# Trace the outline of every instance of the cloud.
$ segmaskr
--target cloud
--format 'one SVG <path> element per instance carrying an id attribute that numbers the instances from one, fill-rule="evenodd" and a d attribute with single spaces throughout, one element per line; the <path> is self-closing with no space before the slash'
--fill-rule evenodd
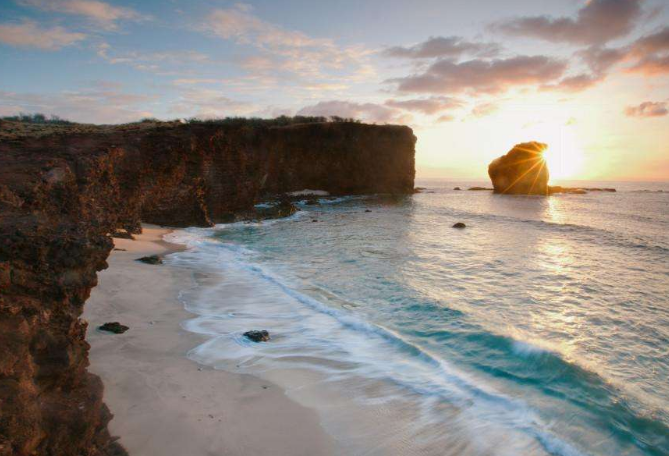
<path id="1" fill-rule="evenodd" d="M 471 115 L 478 118 L 485 117 L 493 114 L 499 110 L 499 106 L 495 103 L 487 102 L 489 103 L 482 103 L 475 106 L 472 110 Z"/>
<path id="2" fill-rule="evenodd" d="M 374 69 L 366 60 L 373 52 L 361 46 L 338 47 L 333 40 L 324 38 L 314 38 L 300 31 L 290 30 L 262 19 L 253 14 L 252 6 L 243 4 L 238 4 L 230 8 L 213 10 L 197 29 L 213 36 L 227 40 L 232 40 L 239 44 L 254 47 L 260 51 L 260 55 L 247 56 L 241 60 L 241 66 L 254 74 L 262 74 L 284 72 L 310 79 L 330 77 L 336 75 L 340 81 L 366 79 L 375 74 Z"/>
<path id="3" fill-rule="evenodd" d="M 50 28 L 42 28 L 34 22 L 26 20 L 21 23 L 10 23 L 0 24 L 0 42 L 17 47 L 35 48 L 52 51 L 71 45 L 84 39 L 87 35 L 80 33 L 70 32 L 62 27 L 58 26 Z"/>
<path id="4" fill-rule="evenodd" d="M 561 77 L 568 66 L 564 61 L 544 56 L 518 56 L 505 59 L 484 60 L 478 59 L 459 63 L 455 63 L 449 60 L 438 60 L 427 68 L 423 73 L 387 81 L 396 84 L 399 92 L 414 93 L 454 94 L 466 92 L 472 95 L 501 93 L 514 87 L 549 83 Z"/>
<path id="5" fill-rule="evenodd" d="M 302 47 L 328 45 L 330 40 L 314 39 L 301 32 L 288 30 L 274 24 L 264 21 L 251 13 L 252 9 L 249 5 L 238 4 L 231 8 L 214 10 L 210 13 L 204 25 L 204 29 L 224 39 L 233 39 L 242 44 L 249 44 L 272 47 Z"/>
<path id="6" fill-rule="evenodd" d="M 131 8 L 115 6 L 108 3 L 96 0 L 20 0 L 21 4 L 46 11 L 82 16 L 93 21 L 98 25 L 108 30 L 113 30 L 118 27 L 117 22 L 123 20 L 131 20 L 136 21 L 145 19 L 147 18 Z"/>
<path id="7" fill-rule="evenodd" d="M 410 123 L 413 118 L 409 115 L 405 114 L 402 110 L 374 103 L 361 103 L 346 101 L 331 100 L 333 101 L 322 101 L 313 105 L 307 106 L 298 111 L 296 115 L 313 116 L 335 116 L 359 119 L 370 122 L 387 123 L 397 123 L 401 124 Z"/>
<path id="8" fill-rule="evenodd" d="M 664 102 L 652 102 L 644 102 L 637 106 L 629 106 L 625 108 L 625 114 L 630 117 L 640 117 L 642 118 L 659 117 L 665 116 L 669 114 L 668 103 Z"/>
<path id="9" fill-rule="evenodd" d="M 447 114 L 440 116 L 436 121 L 436 123 L 442 123 L 451 122 L 456 120 L 456 117 L 452 115 L 448 114 Z"/>
<path id="10" fill-rule="evenodd" d="M 636 41 L 633 46 L 635 52 L 645 54 L 665 52 L 669 52 L 669 26 L 665 26 L 665 27 L 652 34 L 644 36 Z"/>
<path id="11" fill-rule="evenodd" d="M 138 94 L 123 92 L 118 84 L 103 82 L 95 83 L 89 87 L 74 91 L 65 91 L 53 94 L 21 93 L 6 91 L 0 91 L 0 106 L 10 107 L 2 110 L 3 115 L 15 114 L 19 112 L 38 112 L 50 115 L 56 115 L 69 120 L 84 122 L 107 123 L 117 123 L 135 121 L 152 115 L 146 108 L 147 104 L 155 100 L 154 96 L 143 94 Z"/>
<path id="12" fill-rule="evenodd" d="M 622 48 L 614 49 L 598 46 L 592 46 L 584 50 L 577 52 L 577 56 L 586 64 L 595 75 L 603 76 L 615 65 L 624 60 L 627 56 L 628 51 Z"/>
<path id="13" fill-rule="evenodd" d="M 97 55 L 110 64 L 125 64 L 142 71 L 149 71 L 158 74 L 166 74 L 168 75 L 177 73 L 174 69 L 183 67 L 189 64 L 195 63 L 199 64 L 212 63 L 212 61 L 208 55 L 197 51 L 183 50 L 148 52 L 131 51 L 122 53 L 116 53 L 108 43 L 102 43 L 97 46 Z"/>
<path id="14" fill-rule="evenodd" d="M 585 73 L 584 73 L 564 78 L 555 83 L 542 85 L 539 89 L 546 91 L 551 90 L 555 90 L 574 93 L 583 91 L 594 86 L 604 80 L 605 76 Z"/>
<path id="15" fill-rule="evenodd" d="M 459 108 L 462 106 L 462 102 L 456 99 L 449 97 L 434 97 L 421 99 L 399 100 L 387 100 L 384 105 L 409 111 L 414 111 L 429 115 L 433 115 L 443 111 Z"/>
<path id="16" fill-rule="evenodd" d="M 643 37 L 634 42 L 629 49 L 629 57 L 638 59 L 636 62 L 628 71 L 650 76 L 669 73 L 669 25 L 654 33 Z"/>
<path id="17" fill-rule="evenodd" d="M 405 47 L 399 46 L 391 47 L 383 51 L 383 55 L 390 57 L 418 59 L 427 58 L 445 57 L 452 58 L 458 58 L 466 54 L 475 56 L 490 57 L 497 55 L 501 51 L 501 46 L 495 43 L 480 43 L 468 41 L 461 37 L 453 36 L 448 37 L 431 37 L 425 41 L 409 47 Z"/>
<path id="18" fill-rule="evenodd" d="M 669 55 L 660 57 L 658 56 L 649 56 L 642 59 L 629 69 L 629 71 L 643 74 L 647 76 L 654 76 L 669 73 Z"/>
<path id="19" fill-rule="evenodd" d="M 170 104 L 169 112 L 180 117 L 217 118 L 232 116 L 248 115 L 258 110 L 258 106 L 248 102 L 235 100 L 224 95 L 220 90 L 203 88 L 193 88 L 189 87 L 182 90 L 177 100 Z"/>
<path id="20" fill-rule="evenodd" d="M 567 17 L 554 18 L 547 16 L 541 16 L 521 17 L 494 23 L 490 29 L 512 36 L 538 38 L 549 42 L 592 45 L 597 44 L 603 44 L 614 39 L 628 35 L 642 15 L 642 0 L 589 0 L 578 12 L 575 18 Z"/>

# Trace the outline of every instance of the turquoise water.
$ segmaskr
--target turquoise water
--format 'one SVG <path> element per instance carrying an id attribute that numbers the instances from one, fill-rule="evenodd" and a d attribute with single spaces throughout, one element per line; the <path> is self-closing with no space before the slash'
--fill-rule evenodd
<path id="1" fill-rule="evenodd" d="M 288 219 L 261 223 L 221 225 L 213 229 L 187 229 L 174 235 L 192 249 L 172 256 L 169 262 L 194 270 L 194 287 L 181 293 L 183 302 L 197 317 L 185 323 L 184 328 L 211 336 L 209 340 L 189 354 L 194 360 L 220 368 L 278 379 L 278 372 L 301 371 L 295 396 L 304 390 L 305 403 L 324 404 L 313 397 L 335 391 L 373 418 L 352 426 L 343 410 L 321 409 L 324 423 L 340 441 L 350 443 L 345 454 L 598 455 L 669 455 L 669 184 L 587 183 L 591 186 L 616 186 L 619 192 L 545 197 L 517 197 L 452 189 L 483 183 L 428 180 L 416 184 L 427 188 L 427 192 L 407 197 L 355 197 L 325 200 L 318 206 L 301 205 L 303 211 Z M 249 329 L 268 329 L 274 338 L 267 344 L 250 344 L 240 334 Z M 282 386 L 290 388 L 296 377 L 284 376 Z M 450 228 L 456 221 L 468 224 L 464 231 Z"/>

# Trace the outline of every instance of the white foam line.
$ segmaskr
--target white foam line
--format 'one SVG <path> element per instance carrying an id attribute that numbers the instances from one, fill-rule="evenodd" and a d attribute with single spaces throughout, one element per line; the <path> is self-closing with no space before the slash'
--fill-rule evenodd
<path id="1" fill-rule="evenodd" d="M 347 312 L 327 306 L 319 301 L 293 289 L 262 266 L 241 260 L 239 255 L 251 252 L 242 246 L 208 241 L 201 237 L 213 234 L 213 230 L 208 229 L 186 230 L 186 235 L 175 235 L 176 238 L 190 246 L 206 247 L 208 245 L 223 249 L 233 254 L 232 264 L 276 286 L 287 295 L 313 310 L 332 317 L 345 327 L 358 331 L 375 335 L 385 341 L 399 345 L 414 352 L 418 358 L 439 370 L 441 379 L 436 392 L 410 383 L 408 379 L 394 378 L 391 374 L 389 379 L 403 386 L 423 394 L 440 396 L 447 399 L 456 406 L 467 407 L 473 401 L 481 406 L 494 409 L 496 415 L 505 417 L 504 421 L 535 439 L 548 453 L 559 456 L 584 456 L 585 454 L 549 431 L 546 426 L 524 402 L 503 395 L 478 384 L 467 375 L 419 345 L 412 344 L 393 331 L 357 318 Z M 210 347 L 221 337 L 230 337 L 230 335 L 216 337 L 188 353 L 198 360 L 197 349 Z M 203 331 L 188 325 L 184 325 L 185 329 L 195 332 Z M 226 228 L 239 224 L 222 225 Z M 456 391 L 450 391 L 454 386 Z M 173 255 L 178 257 L 180 253 Z"/>

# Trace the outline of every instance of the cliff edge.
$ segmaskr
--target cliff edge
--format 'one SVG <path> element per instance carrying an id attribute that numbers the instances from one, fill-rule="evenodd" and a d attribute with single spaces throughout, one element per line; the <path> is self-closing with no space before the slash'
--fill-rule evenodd
<path id="1" fill-rule="evenodd" d="M 409 127 L 368 125 L 355 123 L 309 123 L 278 126 L 270 121 L 246 121 L 227 122 L 133 124 L 115 127 L 67 126 L 46 133 L 26 130 L 11 121 L 0 123 L 0 455 L 122 455 L 126 453 L 106 431 L 111 415 L 102 400 L 103 387 L 98 377 L 87 372 L 89 346 L 85 339 L 87 323 L 78 317 L 97 280 L 96 272 L 107 267 L 106 259 L 113 246 L 110 235 L 120 228 L 137 234 L 143 222 L 174 226 L 208 226 L 250 209 L 262 196 L 311 188 L 325 190 L 333 194 L 406 193 L 413 192 L 415 137 Z"/>

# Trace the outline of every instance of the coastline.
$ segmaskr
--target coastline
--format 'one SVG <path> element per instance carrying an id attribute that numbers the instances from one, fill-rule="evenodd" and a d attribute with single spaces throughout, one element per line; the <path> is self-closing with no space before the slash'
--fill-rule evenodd
<path id="1" fill-rule="evenodd" d="M 251 375 L 232 373 L 201 366 L 186 357 L 186 353 L 207 338 L 181 329 L 181 323 L 193 316 L 184 309 L 178 298 L 178 292 L 191 284 L 190 272 L 170 265 L 147 265 L 134 260 L 150 254 L 165 255 L 181 249 L 178 245 L 165 242 L 161 238 L 171 230 L 145 224 L 143 234 L 136 236 L 136 240 L 114 239 L 115 249 L 108 258 L 109 268 L 99 274 L 99 283 L 92 291 L 83 315 L 88 322 L 87 340 L 90 344 L 90 371 L 100 376 L 105 387 L 104 399 L 114 416 L 109 426 L 111 434 L 120 437 L 120 442 L 131 455 L 249 455 L 256 454 L 289 455 L 328 455 L 336 453 L 334 441 L 321 427 L 317 413 L 291 400 L 280 387 Z M 113 334 L 100 331 L 97 327 L 108 321 L 117 321 L 131 328 L 124 334 Z"/>

